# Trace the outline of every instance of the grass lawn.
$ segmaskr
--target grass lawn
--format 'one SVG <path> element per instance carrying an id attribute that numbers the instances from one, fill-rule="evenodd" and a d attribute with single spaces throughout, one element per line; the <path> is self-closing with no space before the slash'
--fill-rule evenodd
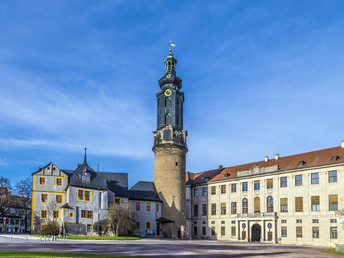
<path id="1" fill-rule="evenodd" d="M 85 236 L 71 235 L 66 237 L 68 238 L 66 239 L 84 240 L 139 240 L 140 238 L 138 237 L 119 236 L 118 237 L 112 236 Z M 40 237 L 40 235 L 38 234 L 30 234 L 33 236 Z"/>
<path id="2" fill-rule="evenodd" d="M 36 252 L 16 251 L 0 251 L 0 256 L 5 257 L 14 257 L 18 258 L 35 257 L 50 257 L 48 258 L 55 257 L 103 257 L 115 257 L 119 258 L 124 257 L 133 257 L 131 256 L 123 256 L 107 255 L 87 254 L 83 254 L 77 253 L 79 254 L 69 253 L 60 253 L 40 252 Z"/>
<path id="3" fill-rule="evenodd" d="M 320 251 L 324 253 L 333 254 L 339 255 L 340 256 L 344 256 L 344 253 L 337 252 L 336 253 L 335 248 L 330 248 L 326 249 L 321 249 Z"/>

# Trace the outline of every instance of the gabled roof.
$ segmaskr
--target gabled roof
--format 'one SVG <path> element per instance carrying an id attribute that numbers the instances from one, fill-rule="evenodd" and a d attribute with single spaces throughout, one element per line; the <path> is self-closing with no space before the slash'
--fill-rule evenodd
<path id="1" fill-rule="evenodd" d="M 189 184 L 200 184 L 209 181 L 216 176 L 221 173 L 221 170 L 219 169 L 214 169 L 216 170 L 211 170 L 203 172 L 194 173 L 188 172 L 186 174 L 186 183 Z"/>
<path id="2" fill-rule="evenodd" d="M 129 191 L 129 198 L 133 200 L 148 200 L 153 201 L 162 202 L 162 201 L 159 197 L 154 184 L 153 182 L 141 181 L 140 181 L 134 185 Z"/>
<path id="3" fill-rule="evenodd" d="M 207 176 L 210 176 L 209 182 L 221 181 L 233 178 L 236 178 L 241 174 L 237 172 L 246 171 L 252 169 L 255 167 L 263 168 L 276 167 L 276 170 L 273 172 L 278 172 L 291 170 L 308 168 L 325 165 L 338 164 L 344 162 L 344 149 L 340 146 L 336 147 L 309 152 L 293 155 L 282 157 L 278 157 L 278 159 L 271 159 L 248 163 L 224 168 L 222 171 L 216 170 L 207 171 L 198 173 L 190 173 L 191 183 L 196 184 L 204 183 Z M 331 157 L 337 157 L 337 160 L 332 161 Z M 304 163 L 301 166 L 300 162 Z M 188 178 L 187 174 L 186 181 Z"/>
<path id="4" fill-rule="evenodd" d="M 54 165 L 52 166 L 58 168 L 54 163 L 50 162 L 47 164 L 47 165 L 42 168 L 40 167 L 37 168 L 39 169 L 31 174 L 33 175 L 37 173 L 51 165 Z M 67 176 L 69 175 L 64 171 L 66 170 L 61 170 L 60 168 L 60 171 L 66 175 Z"/>

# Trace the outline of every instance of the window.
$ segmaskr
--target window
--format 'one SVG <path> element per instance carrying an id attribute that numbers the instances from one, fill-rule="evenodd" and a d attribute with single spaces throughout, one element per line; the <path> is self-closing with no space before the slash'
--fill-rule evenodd
<path id="1" fill-rule="evenodd" d="M 211 204 L 211 215 L 216 215 L 216 204 Z"/>
<path id="2" fill-rule="evenodd" d="M 47 218 L 48 214 L 47 216 L 48 212 L 47 210 L 41 210 L 41 218 Z"/>
<path id="3" fill-rule="evenodd" d="M 202 204 L 202 216 L 207 216 L 207 204 Z"/>
<path id="4" fill-rule="evenodd" d="M 337 219 L 330 219 L 330 223 L 337 223 Z"/>
<path id="5" fill-rule="evenodd" d="M 206 227 L 204 225 L 202 228 L 202 235 L 206 235 Z"/>
<path id="6" fill-rule="evenodd" d="M 330 171 L 329 174 L 329 183 L 336 182 L 337 182 L 337 171 Z"/>
<path id="7" fill-rule="evenodd" d="M 312 227 L 312 234 L 313 238 L 319 238 L 319 227 Z"/>
<path id="8" fill-rule="evenodd" d="M 207 187 L 203 187 L 202 190 L 202 196 L 207 196 Z"/>
<path id="9" fill-rule="evenodd" d="M 216 186 L 212 186 L 211 189 L 211 193 L 212 195 L 216 195 Z"/>
<path id="10" fill-rule="evenodd" d="M 236 228 L 237 227 L 233 226 L 231 228 L 231 233 L 232 237 L 236 236 Z"/>
<path id="11" fill-rule="evenodd" d="M 156 205 L 156 211 L 159 212 L 160 212 L 160 204 L 158 202 Z"/>
<path id="12" fill-rule="evenodd" d="M 295 186 L 301 186 L 302 184 L 302 175 L 299 175 L 295 176 Z"/>
<path id="13" fill-rule="evenodd" d="M 56 185 L 58 186 L 62 186 L 62 180 L 64 179 L 60 178 L 56 178 Z"/>
<path id="14" fill-rule="evenodd" d="M 281 227 L 281 237 L 287 237 L 287 227 Z"/>
<path id="15" fill-rule="evenodd" d="M 136 221 L 136 228 L 139 229 L 140 229 L 140 221 Z"/>
<path id="16" fill-rule="evenodd" d="M 281 208 L 281 212 L 288 212 L 288 198 L 281 198 L 280 201 Z"/>
<path id="17" fill-rule="evenodd" d="M 214 236 L 215 236 L 215 227 L 213 225 L 211 228 L 211 235 Z"/>
<path id="18" fill-rule="evenodd" d="M 281 220 L 281 224 L 282 222 L 283 224 L 287 223 L 287 220 L 283 219 L 285 220 Z"/>
<path id="19" fill-rule="evenodd" d="M 298 238 L 302 238 L 302 227 L 301 226 L 297 226 L 296 229 L 296 237 Z"/>
<path id="20" fill-rule="evenodd" d="M 114 204 L 116 205 L 120 205 L 121 203 L 121 198 L 117 197 L 115 197 L 114 200 Z"/>
<path id="21" fill-rule="evenodd" d="M 41 194 L 41 202 L 46 203 L 48 202 L 48 194 Z"/>
<path id="22" fill-rule="evenodd" d="M 272 212 L 274 211 L 273 202 L 273 198 L 272 196 L 268 196 L 267 199 L 267 212 Z"/>
<path id="23" fill-rule="evenodd" d="M 237 212 L 237 203 L 235 202 L 231 202 L 231 214 L 236 214 Z"/>
<path id="24" fill-rule="evenodd" d="M 86 190 L 78 190 L 78 200 L 86 201 L 90 201 L 91 199 L 91 192 Z"/>
<path id="25" fill-rule="evenodd" d="M 92 219 L 93 217 L 93 211 L 85 210 L 81 210 L 81 218 L 85 218 Z"/>
<path id="26" fill-rule="evenodd" d="M 221 226 L 221 236 L 225 236 L 225 226 Z"/>
<path id="27" fill-rule="evenodd" d="M 281 177 L 280 180 L 280 187 L 287 187 L 287 177 Z"/>
<path id="28" fill-rule="evenodd" d="M 317 171 L 316 173 L 312 173 L 311 176 L 311 184 L 319 184 L 319 174 Z"/>
<path id="29" fill-rule="evenodd" d="M 194 226 L 194 235 L 197 235 L 197 226 Z"/>
<path id="30" fill-rule="evenodd" d="M 146 212 L 150 212 L 151 210 L 151 203 L 146 203 Z"/>
<path id="31" fill-rule="evenodd" d="M 89 233 L 93 231 L 93 227 L 92 224 L 87 224 L 87 232 Z"/>
<path id="32" fill-rule="evenodd" d="M 242 185 L 242 191 L 248 191 L 248 183 L 247 182 L 243 182 Z"/>
<path id="33" fill-rule="evenodd" d="M 74 212 L 69 212 L 69 218 L 74 218 Z"/>
<path id="34" fill-rule="evenodd" d="M 195 189 L 194 190 L 194 197 L 198 197 L 199 193 L 199 189 L 197 188 Z"/>
<path id="35" fill-rule="evenodd" d="M 296 219 L 296 223 L 302 223 L 302 219 Z"/>
<path id="36" fill-rule="evenodd" d="M 329 211 L 338 211 L 338 196 L 337 194 L 335 195 L 329 195 Z"/>
<path id="37" fill-rule="evenodd" d="M 245 197 L 242 201 L 242 213 L 248 213 L 248 199 L 246 198 Z"/>
<path id="38" fill-rule="evenodd" d="M 39 177 L 39 185 L 46 185 L 46 178 L 44 177 Z"/>
<path id="39" fill-rule="evenodd" d="M 337 161 L 339 158 L 339 156 L 331 156 L 331 161 Z"/>
<path id="40" fill-rule="evenodd" d="M 254 213 L 260 213 L 260 198 L 259 197 L 255 197 L 254 200 Z"/>
<path id="41" fill-rule="evenodd" d="M 53 210 L 53 217 L 54 219 L 58 219 L 59 217 L 59 211 L 57 210 Z"/>
<path id="42" fill-rule="evenodd" d="M 226 203 L 221 203 L 221 215 L 226 215 Z"/>
<path id="43" fill-rule="evenodd" d="M 221 185 L 221 194 L 226 194 L 226 185 Z"/>
<path id="44" fill-rule="evenodd" d="M 197 217 L 198 215 L 198 205 L 194 205 L 194 216 Z"/>
<path id="45" fill-rule="evenodd" d="M 90 182 L 90 175 L 86 170 L 86 169 L 82 172 L 81 177 L 81 181 L 86 182 Z"/>
<path id="46" fill-rule="evenodd" d="M 136 211 L 140 211 L 140 202 L 135 202 L 135 209 Z"/>
<path id="47" fill-rule="evenodd" d="M 254 190 L 260 190 L 260 181 L 254 181 Z"/>
<path id="48" fill-rule="evenodd" d="M 146 229 L 151 229 L 151 222 L 146 222 Z"/>
<path id="49" fill-rule="evenodd" d="M 320 197 L 318 196 L 312 196 L 311 199 L 311 210 L 314 211 L 320 211 Z"/>
<path id="50" fill-rule="evenodd" d="M 267 179 L 267 189 L 272 189 L 273 187 L 273 179 Z"/>
<path id="51" fill-rule="evenodd" d="M 318 219 L 314 219 L 313 218 L 312 223 L 319 223 L 319 220 Z"/>
<path id="52" fill-rule="evenodd" d="M 231 187 L 231 191 L 232 193 L 236 192 L 236 184 L 232 184 Z"/>
<path id="53" fill-rule="evenodd" d="M 303 197 L 296 197 L 295 200 L 295 212 L 303 212 Z"/>
<path id="54" fill-rule="evenodd" d="M 337 227 L 330 227 L 330 239 L 337 239 L 338 238 L 337 231 Z"/>
<path id="55" fill-rule="evenodd" d="M 63 196 L 61 195 L 56 195 L 56 200 L 55 200 L 57 204 L 61 204 L 63 202 L 62 199 L 63 201 Z"/>

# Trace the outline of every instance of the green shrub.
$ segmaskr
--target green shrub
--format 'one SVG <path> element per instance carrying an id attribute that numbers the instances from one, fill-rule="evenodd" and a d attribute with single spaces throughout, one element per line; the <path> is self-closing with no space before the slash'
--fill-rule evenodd
<path id="1" fill-rule="evenodd" d="M 49 221 L 46 223 L 41 225 L 39 233 L 41 235 L 47 236 L 47 235 L 51 236 L 58 235 L 59 233 L 59 226 L 58 222 L 54 221 Z"/>

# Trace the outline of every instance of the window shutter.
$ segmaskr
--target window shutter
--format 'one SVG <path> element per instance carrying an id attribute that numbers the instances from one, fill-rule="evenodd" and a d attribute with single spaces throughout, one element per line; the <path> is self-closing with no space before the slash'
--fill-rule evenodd
<path id="1" fill-rule="evenodd" d="M 288 198 L 281 198 L 281 205 L 286 206 L 284 205 L 288 205 Z"/>
<path id="2" fill-rule="evenodd" d="M 329 195 L 329 205 L 338 205 L 338 195 Z"/>
<path id="3" fill-rule="evenodd" d="M 260 198 L 258 197 L 257 196 L 254 200 L 254 211 L 255 213 L 259 213 L 260 211 Z"/>
<path id="4" fill-rule="evenodd" d="M 303 210 L 303 197 L 296 197 L 295 200 L 295 211 L 298 212 L 302 212 Z"/>
<path id="5" fill-rule="evenodd" d="M 320 204 L 320 197 L 318 196 L 313 196 L 312 195 L 311 200 L 312 205 L 316 205 Z"/>

